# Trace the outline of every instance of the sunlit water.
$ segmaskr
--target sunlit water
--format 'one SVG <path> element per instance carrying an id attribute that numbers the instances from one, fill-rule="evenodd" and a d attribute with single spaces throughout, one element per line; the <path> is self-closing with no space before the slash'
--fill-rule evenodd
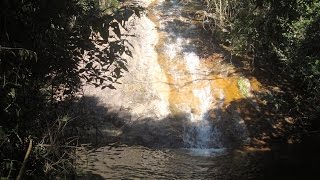
<path id="1" fill-rule="evenodd" d="M 191 40 L 191 38 L 188 34 L 194 31 L 195 26 L 191 23 L 187 23 L 187 25 L 181 25 L 178 23 L 185 23 L 182 18 L 181 11 L 183 8 L 182 2 L 173 0 L 171 1 L 166 1 L 158 2 L 158 6 L 155 7 L 156 14 L 162 14 L 158 19 L 160 26 L 160 31 L 164 34 L 160 45 L 162 47 L 158 53 L 160 54 L 160 59 L 159 61 L 167 72 L 169 79 L 171 79 L 171 91 L 175 92 L 172 96 L 179 100 L 179 101 L 172 98 L 170 102 L 173 107 L 172 113 L 178 112 L 179 113 L 189 114 L 188 119 L 185 125 L 183 135 L 183 139 L 185 146 L 185 150 L 189 150 L 191 154 L 208 156 L 224 150 L 222 144 L 219 140 L 219 132 L 214 126 L 210 118 L 207 113 L 214 105 L 218 100 L 213 95 L 211 83 L 201 80 L 205 77 L 203 75 L 207 68 L 201 65 L 201 60 L 198 53 L 196 45 Z M 223 95 L 223 91 L 220 91 Z"/>

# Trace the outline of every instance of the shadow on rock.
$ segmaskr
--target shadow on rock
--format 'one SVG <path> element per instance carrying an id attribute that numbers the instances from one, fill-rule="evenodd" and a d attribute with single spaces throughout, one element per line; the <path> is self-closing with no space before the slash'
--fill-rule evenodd
<path id="1" fill-rule="evenodd" d="M 129 145 L 141 145 L 146 147 L 163 148 L 183 148 L 188 147 L 184 141 L 186 137 L 185 134 L 196 128 L 199 128 L 196 123 L 190 121 L 190 114 L 186 113 L 171 115 L 161 119 L 144 118 L 136 119 L 132 119 L 132 115 L 127 111 L 120 108 L 117 112 L 111 111 L 108 109 L 115 109 L 99 103 L 98 98 L 84 96 L 78 102 L 73 105 L 72 110 L 76 117 L 71 123 L 69 133 L 80 137 L 82 143 L 90 143 L 97 147 L 99 147 L 111 143 L 123 143 Z M 205 126 L 212 126 L 212 132 L 212 136 L 216 135 L 218 137 L 212 137 L 211 147 L 225 147 L 229 148 L 234 147 L 238 147 L 248 142 L 248 133 L 244 122 L 238 113 L 233 113 L 225 112 L 220 109 L 215 109 L 207 112 L 208 122 Z M 195 131 L 192 136 L 197 136 L 201 135 L 200 132 Z"/>
<path id="2" fill-rule="evenodd" d="M 313 139 L 301 137 L 299 142 L 292 142 L 288 140 L 294 135 L 294 131 L 288 134 L 283 134 L 283 128 L 288 128 L 294 126 L 290 123 L 282 120 L 288 116 L 274 109 L 270 109 L 270 104 L 251 98 L 246 98 L 232 103 L 224 109 L 214 109 L 207 112 L 207 116 L 211 118 L 212 126 L 219 130 L 219 141 L 232 152 L 243 154 L 246 158 L 238 163 L 250 163 L 250 172 L 255 174 L 263 179 L 284 177 L 289 178 L 296 179 L 305 175 L 312 176 L 316 175 L 316 165 L 320 158 L 316 155 L 320 146 L 313 146 L 319 137 Z M 98 99 L 94 97 L 83 97 L 73 107 L 73 113 L 77 115 L 76 119 L 72 121 L 70 133 L 78 134 L 81 138 L 82 143 L 92 143 L 92 153 L 99 149 L 107 153 L 109 148 L 115 148 L 124 144 L 128 148 L 136 146 L 147 147 L 153 149 L 161 149 L 165 148 L 176 149 L 185 147 L 184 136 L 185 128 L 192 128 L 192 123 L 188 121 L 189 114 L 181 114 L 160 119 L 145 118 L 133 120 L 131 114 L 121 109 L 117 112 L 109 111 L 111 109 L 100 103 Z M 233 173 L 232 177 L 238 175 Z M 114 158 L 119 158 L 116 154 Z M 257 167 L 256 171 L 253 167 Z"/>

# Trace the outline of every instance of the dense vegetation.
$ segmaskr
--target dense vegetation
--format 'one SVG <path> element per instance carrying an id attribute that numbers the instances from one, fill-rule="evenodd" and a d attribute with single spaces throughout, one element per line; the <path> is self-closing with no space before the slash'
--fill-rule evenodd
<path id="1" fill-rule="evenodd" d="M 122 72 L 126 69 L 126 60 L 121 57 L 124 53 L 131 56 L 125 40 L 120 30 L 133 15 L 139 16 L 141 8 L 121 5 L 124 3 L 113 0 L 32 0 L 2 0 L 0 4 L 0 126 L 0 177 L 11 179 L 19 174 L 19 179 L 22 175 L 43 177 L 50 176 L 58 176 L 75 172 L 73 164 L 72 147 L 77 145 L 76 138 L 70 138 L 63 133 L 72 116 L 65 111 L 69 101 L 73 102 L 81 91 L 82 83 L 87 83 L 104 88 L 114 88 L 113 84 L 122 76 Z M 30 158 L 27 163 L 23 161 L 25 155 Z"/>
<path id="2" fill-rule="evenodd" d="M 252 69 L 257 68 L 264 69 L 273 77 L 273 73 L 282 75 L 283 79 L 288 79 L 295 85 L 295 89 L 299 92 L 294 99 L 295 103 L 291 104 L 291 108 L 309 120 L 314 119 L 313 124 L 317 124 L 317 115 L 320 111 L 320 18 L 320 2 L 316 0 L 205 0 L 207 7 L 208 15 L 205 20 L 210 21 L 210 28 L 217 38 L 217 35 L 223 43 L 231 47 L 233 55 L 243 55 L 253 59 L 249 62 Z"/>
<path id="3" fill-rule="evenodd" d="M 11 179 L 19 175 L 49 177 L 66 175 L 76 171 L 74 167 L 73 148 L 77 146 L 77 138 L 71 138 L 64 133 L 66 125 L 72 120 L 73 116 L 66 111 L 68 105 L 73 103 L 81 92 L 81 88 L 84 83 L 89 83 L 97 87 L 114 89 L 114 85 L 126 69 L 126 60 L 122 58 L 123 54 L 131 55 L 124 37 L 120 30 L 133 15 L 139 16 L 140 8 L 122 6 L 121 2 L 114 0 L 1 0 L 0 4 L 0 145 L 0 177 Z M 297 90 L 301 89 L 292 106 L 298 112 L 310 119 L 315 119 L 320 112 L 320 2 L 316 0 L 205 0 L 207 7 L 207 11 L 205 19 L 213 33 L 218 36 L 223 43 L 230 46 L 234 55 L 246 55 L 253 58 L 250 63 L 251 68 L 268 69 L 268 73 L 281 73 L 295 85 Z M 29 157 L 29 162 L 24 161 L 25 156 Z M 32 148 L 30 155 L 26 152 Z"/>

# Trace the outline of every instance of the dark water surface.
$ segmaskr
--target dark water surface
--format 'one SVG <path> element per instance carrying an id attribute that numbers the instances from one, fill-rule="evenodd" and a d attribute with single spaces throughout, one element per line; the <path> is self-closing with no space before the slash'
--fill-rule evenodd
<path id="1" fill-rule="evenodd" d="M 231 152 L 223 151 L 205 155 L 194 154 L 192 151 L 184 149 L 152 149 L 140 146 L 132 146 L 120 145 L 116 147 L 108 146 L 93 151 L 88 156 L 90 160 L 88 166 L 92 174 L 85 178 L 90 179 L 257 179 L 259 174 L 260 169 L 257 164 L 250 160 L 251 155 L 239 151 Z"/>

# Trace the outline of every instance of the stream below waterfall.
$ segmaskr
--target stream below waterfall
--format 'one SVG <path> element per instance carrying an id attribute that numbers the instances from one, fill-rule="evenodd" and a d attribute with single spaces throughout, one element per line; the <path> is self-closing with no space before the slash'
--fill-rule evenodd
<path id="1" fill-rule="evenodd" d="M 186 150 L 180 149 L 154 149 L 141 146 L 134 146 L 120 145 L 112 146 L 110 145 L 91 152 L 88 158 L 93 160 L 88 164 L 90 170 L 87 176 L 83 177 L 83 179 L 255 179 L 259 177 L 257 174 L 260 170 L 257 162 L 250 161 L 250 155 L 239 152 L 234 152 L 231 154 L 221 154 L 214 156 L 206 156 L 191 154 Z"/>
<path id="2" fill-rule="evenodd" d="M 196 20 L 190 9 L 202 10 L 203 6 L 200 1 L 158 0 L 149 5 L 147 16 L 141 16 L 142 26 L 137 25 L 136 29 L 142 29 L 141 33 L 133 28 L 133 32 L 139 41 L 132 51 L 135 58 L 129 62 L 129 74 L 124 75 L 123 85 L 117 87 L 116 91 L 86 89 L 86 95 L 97 97 L 102 105 L 114 114 L 112 125 L 108 125 L 99 132 L 107 140 L 83 155 L 82 167 L 87 175 L 79 178 L 88 179 L 254 179 L 258 177 L 260 168 L 257 158 L 252 158 L 251 154 L 235 149 L 235 146 L 248 143 L 250 139 L 244 122 L 237 111 L 231 113 L 222 111 L 230 102 L 243 98 L 238 86 L 240 76 L 235 72 L 234 67 L 224 62 L 223 56 L 212 43 L 210 38 L 211 34 L 203 29 L 202 21 Z"/>

